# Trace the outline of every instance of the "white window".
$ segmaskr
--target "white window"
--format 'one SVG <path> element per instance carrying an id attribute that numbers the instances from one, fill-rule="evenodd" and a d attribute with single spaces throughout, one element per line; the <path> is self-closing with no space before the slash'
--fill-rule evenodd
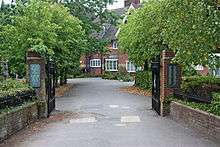
<path id="1" fill-rule="evenodd" d="M 127 72 L 136 72 L 136 68 L 134 64 L 131 62 L 127 61 L 126 64 L 126 68 Z"/>
<path id="2" fill-rule="evenodd" d="M 204 67 L 201 65 L 197 65 L 196 67 L 195 65 L 195 70 L 199 71 L 204 70 Z"/>
<path id="3" fill-rule="evenodd" d="M 117 41 L 113 41 L 112 46 L 113 49 L 118 49 Z"/>
<path id="4" fill-rule="evenodd" d="M 106 59 L 105 62 L 105 70 L 108 71 L 118 71 L 118 59 Z"/>
<path id="5" fill-rule="evenodd" d="M 90 60 L 90 67 L 101 67 L 101 60 L 99 59 L 94 59 Z"/>

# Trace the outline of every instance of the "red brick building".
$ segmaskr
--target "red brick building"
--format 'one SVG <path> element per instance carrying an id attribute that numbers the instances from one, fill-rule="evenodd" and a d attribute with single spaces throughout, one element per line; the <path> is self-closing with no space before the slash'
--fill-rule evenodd
<path id="1" fill-rule="evenodd" d="M 96 53 L 89 54 L 81 57 L 80 64 L 81 62 L 81 67 L 84 72 L 94 76 L 99 76 L 103 73 L 107 71 L 110 72 L 117 72 L 120 70 L 125 70 L 129 73 L 134 73 L 136 72 L 136 68 L 128 58 L 128 55 L 125 53 L 123 53 L 118 50 L 117 37 L 116 37 L 120 30 L 121 29 L 117 29 L 117 27 L 110 24 L 104 24 L 103 29 L 103 31 L 99 33 L 101 39 L 105 40 L 109 40 L 110 44 L 107 47 L 108 51 L 104 54 Z M 128 15 L 130 10 L 139 8 L 141 6 L 140 1 L 141 0 L 125 0 L 125 7 L 123 8 L 112 10 L 113 11 L 117 14 L 121 16 L 124 16 L 123 23 L 126 23 L 127 19 L 126 13 Z"/>

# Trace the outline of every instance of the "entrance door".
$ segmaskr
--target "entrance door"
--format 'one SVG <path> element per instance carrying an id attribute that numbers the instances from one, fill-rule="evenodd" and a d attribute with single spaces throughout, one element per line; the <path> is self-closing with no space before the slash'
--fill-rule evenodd
<path id="1" fill-rule="evenodd" d="M 152 106 L 153 110 L 155 110 L 160 116 L 160 58 L 157 58 L 156 60 L 152 62 Z"/>
<path id="2" fill-rule="evenodd" d="M 55 73 L 56 74 L 55 70 L 55 66 L 53 62 L 49 61 L 46 66 L 47 81 L 46 82 L 46 90 L 48 98 L 48 118 L 50 114 L 55 108 L 55 75 L 56 77 Z"/>

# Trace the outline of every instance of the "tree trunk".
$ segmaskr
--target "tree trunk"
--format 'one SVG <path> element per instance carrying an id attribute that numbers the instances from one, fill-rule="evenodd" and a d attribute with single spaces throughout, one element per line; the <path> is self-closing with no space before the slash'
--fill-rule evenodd
<path id="1" fill-rule="evenodd" d="M 64 84 L 67 84 L 67 70 L 68 72 L 67 68 L 65 68 L 64 73 Z"/>
<path id="2" fill-rule="evenodd" d="M 144 71 L 148 71 L 149 69 L 149 63 L 147 59 L 144 64 Z"/>

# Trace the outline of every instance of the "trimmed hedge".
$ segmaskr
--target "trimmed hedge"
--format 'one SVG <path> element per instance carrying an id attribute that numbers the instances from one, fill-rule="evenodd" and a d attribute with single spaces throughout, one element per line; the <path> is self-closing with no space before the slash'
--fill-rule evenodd
<path id="1" fill-rule="evenodd" d="M 212 114 L 220 116 L 220 93 L 214 93 L 213 95 L 213 99 L 211 103 L 212 104 L 200 103 L 189 101 L 183 100 L 176 98 L 171 99 L 175 101 L 176 101 L 188 106 L 192 107 L 192 108 L 208 112 L 208 113 L 212 113 Z"/>
<path id="2" fill-rule="evenodd" d="M 104 72 L 106 73 L 102 74 L 102 79 L 114 80 L 118 80 L 126 82 L 129 82 L 135 80 L 133 78 L 130 74 L 126 73 L 127 74 L 116 72 Z"/>
<path id="3" fill-rule="evenodd" d="M 35 98 L 35 93 L 33 89 L 29 87 L 29 85 L 15 80 L 9 79 L 5 80 L 2 80 L 0 84 L 0 109 L 4 109 L 8 107 L 13 107 L 18 106 L 24 103 L 25 102 L 32 100 Z"/>
<path id="4" fill-rule="evenodd" d="M 190 92 L 196 92 L 206 94 L 211 94 L 213 92 L 219 92 L 220 90 L 220 78 L 213 77 L 209 76 L 191 76 L 193 77 L 189 77 L 183 78 L 183 80 L 181 86 L 181 90 L 187 93 Z"/>
<path id="5" fill-rule="evenodd" d="M 143 89 L 150 90 L 152 89 L 152 73 L 149 71 L 138 71 L 137 73 L 136 71 L 135 86 L 139 87 Z"/>
<path id="6" fill-rule="evenodd" d="M 0 83 L 0 97 L 4 97 L 4 96 L 16 94 L 18 92 L 27 91 L 31 89 L 29 85 L 21 82 L 19 81 L 14 80 L 10 79 L 6 79 L 8 80 L 1 80 Z"/>
<path id="7" fill-rule="evenodd" d="M 190 100 L 184 99 L 182 99 L 178 97 L 173 97 L 169 100 L 173 100 L 179 102 L 183 104 L 191 107 L 195 109 L 197 109 L 220 116 L 220 78 L 213 77 L 209 76 L 194 76 L 190 77 L 184 77 L 181 86 L 181 90 L 185 93 L 191 93 L 204 97 L 209 95 L 213 97 L 213 98 L 210 104 L 206 103 L 202 103 L 196 102 Z"/>

